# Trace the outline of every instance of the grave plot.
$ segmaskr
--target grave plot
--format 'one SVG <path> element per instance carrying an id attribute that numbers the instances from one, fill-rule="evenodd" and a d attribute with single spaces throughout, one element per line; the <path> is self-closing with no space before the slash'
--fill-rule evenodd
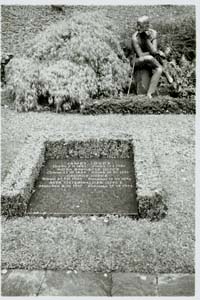
<path id="1" fill-rule="evenodd" d="M 47 137 L 37 137 L 30 139 L 17 159 L 13 168 L 4 182 L 2 193 L 2 213 L 9 216 L 37 215 L 35 216 L 44 215 L 63 216 L 74 215 L 102 215 L 106 214 L 129 215 L 136 217 L 155 219 L 160 219 L 166 215 L 167 207 L 165 201 L 164 191 L 160 182 L 159 174 L 153 154 L 149 150 L 149 144 L 146 150 L 140 147 L 140 142 L 129 139 L 93 139 L 71 141 L 66 137 Z M 26 165 L 24 162 L 24 157 L 26 157 Z"/>
<path id="2" fill-rule="evenodd" d="M 69 214 L 124 214 L 137 215 L 137 209 L 135 185 L 135 179 L 132 159 L 111 159 L 97 158 L 85 159 L 74 158 L 66 160 L 52 159 L 47 161 L 41 171 L 35 186 L 35 191 L 30 200 L 30 204 L 28 210 L 29 214 L 36 212 L 64 215 Z"/>

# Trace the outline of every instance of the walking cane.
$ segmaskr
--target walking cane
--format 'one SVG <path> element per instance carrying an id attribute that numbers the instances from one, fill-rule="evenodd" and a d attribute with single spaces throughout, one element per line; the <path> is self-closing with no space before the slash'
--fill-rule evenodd
<path id="1" fill-rule="evenodd" d="M 136 54 L 134 53 L 133 59 L 133 63 L 132 67 L 131 76 L 129 84 L 128 92 L 127 93 L 127 97 L 129 95 L 132 82 L 133 78 L 134 71 L 136 59 Z"/>

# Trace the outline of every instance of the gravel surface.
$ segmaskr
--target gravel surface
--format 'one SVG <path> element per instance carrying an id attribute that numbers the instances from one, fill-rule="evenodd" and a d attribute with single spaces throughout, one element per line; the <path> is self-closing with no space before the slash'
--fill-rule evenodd
<path id="1" fill-rule="evenodd" d="M 131 134 L 143 136 L 150 135 L 161 174 L 163 186 L 167 192 L 169 212 L 166 218 L 161 221 L 153 223 L 145 220 L 134 221 L 128 218 L 122 218 L 110 217 L 108 224 L 101 218 L 94 220 L 83 217 L 79 218 L 60 219 L 50 218 L 21 218 L 2 221 L 2 263 L 4 267 L 44 268 L 56 269 L 74 268 L 84 271 L 116 270 L 153 273 L 158 272 L 184 273 L 189 272 L 194 272 L 194 241 L 195 237 L 194 228 L 195 222 L 194 218 L 195 196 L 195 157 L 194 152 L 195 140 L 194 115 L 110 115 L 88 116 L 68 114 L 42 113 L 17 113 L 11 110 L 2 108 L 2 179 L 4 179 L 9 170 L 12 163 L 22 147 L 27 137 L 36 132 L 46 131 L 63 130 L 67 132 L 75 138 L 77 134 L 86 135 L 91 132 L 110 133 L 111 138 L 115 133 Z"/>

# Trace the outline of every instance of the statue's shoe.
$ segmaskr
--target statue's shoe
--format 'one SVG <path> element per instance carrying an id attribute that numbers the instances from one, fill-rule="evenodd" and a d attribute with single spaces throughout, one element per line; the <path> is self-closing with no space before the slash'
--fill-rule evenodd
<path id="1" fill-rule="evenodd" d="M 152 95 L 148 93 L 147 92 L 147 97 L 148 99 L 152 99 Z"/>

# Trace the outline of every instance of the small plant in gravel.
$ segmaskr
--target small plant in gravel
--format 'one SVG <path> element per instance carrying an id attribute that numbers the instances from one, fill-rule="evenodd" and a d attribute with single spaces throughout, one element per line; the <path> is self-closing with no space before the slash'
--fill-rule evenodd
<path id="1" fill-rule="evenodd" d="M 44 103 L 48 106 L 56 107 L 57 111 L 66 110 L 70 110 L 73 105 L 78 107 L 88 99 L 119 95 L 123 90 L 127 88 L 129 69 L 129 64 L 121 48 L 117 37 L 112 31 L 113 25 L 108 18 L 99 13 L 84 13 L 74 15 L 71 19 L 54 24 L 50 26 L 44 31 L 40 33 L 30 42 L 29 47 L 25 52 L 23 58 L 14 58 L 8 65 L 6 71 L 7 83 L 15 98 L 16 107 L 18 111 L 38 110 L 42 98 Z"/>

